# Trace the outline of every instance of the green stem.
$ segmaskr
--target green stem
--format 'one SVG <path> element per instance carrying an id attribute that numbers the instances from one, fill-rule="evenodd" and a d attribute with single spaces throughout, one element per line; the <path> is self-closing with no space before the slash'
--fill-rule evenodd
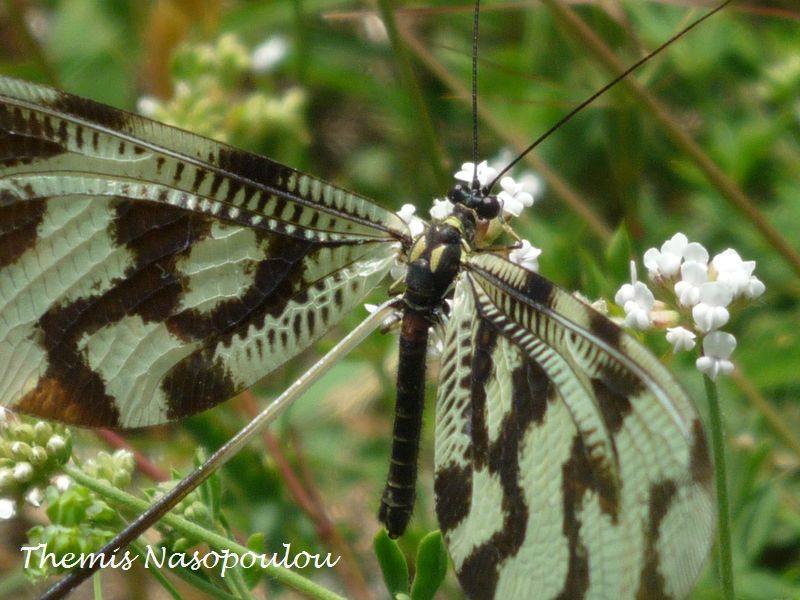
<path id="1" fill-rule="evenodd" d="M 93 576 L 92 580 L 93 586 L 93 595 L 95 600 L 103 600 L 101 577 L 100 572 L 96 572 Z"/>
<path id="2" fill-rule="evenodd" d="M 238 598 L 245 599 L 252 599 L 253 597 L 245 582 L 242 574 L 241 567 L 238 565 L 230 571 L 232 575 L 229 582 L 226 583 L 230 587 L 231 591 L 236 593 Z"/>
<path id="3" fill-rule="evenodd" d="M 173 600 L 182 600 L 181 596 L 165 575 L 157 566 L 150 572 L 153 576 L 162 586 L 167 593 L 171 596 Z M 146 550 L 143 544 L 137 541 L 130 544 L 131 548 L 136 554 L 142 558 L 144 558 L 146 554 Z"/>
<path id="4" fill-rule="evenodd" d="M 732 560 L 728 489 L 727 484 L 724 435 L 718 393 L 715 383 L 704 374 L 703 378 L 708 401 L 710 426 L 715 465 L 715 472 L 719 529 L 718 547 L 719 551 L 719 567 L 722 589 L 722 596 L 724 600 L 735 600 Z"/>
<path id="5" fill-rule="evenodd" d="M 149 509 L 150 503 L 135 497 L 114 487 L 104 480 L 97 479 L 70 465 L 65 465 L 64 472 L 80 484 L 100 495 L 113 501 L 115 506 L 139 513 Z M 166 514 L 160 519 L 163 523 L 177 530 L 188 538 L 202 541 L 215 550 L 228 550 L 240 556 L 251 551 L 246 547 L 174 514 Z M 264 568 L 265 573 L 279 582 L 292 588 L 311 598 L 322 600 L 345 600 L 341 596 L 297 574 L 286 568 L 269 565 Z"/>

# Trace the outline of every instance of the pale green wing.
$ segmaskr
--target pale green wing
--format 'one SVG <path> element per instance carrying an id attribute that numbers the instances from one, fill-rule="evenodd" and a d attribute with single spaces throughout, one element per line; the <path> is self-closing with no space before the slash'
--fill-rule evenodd
<path id="1" fill-rule="evenodd" d="M 472 257 L 459 280 L 441 368 L 436 417 L 436 492 L 439 521 L 463 588 L 471 599 L 682 599 L 689 594 L 711 547 L 715 520 L 711 465 L 698 412 L 679 384 L 650 353 L 609 320 L 542 277 L 489 253 Z"/>
<path id="2" fill-rule="evenodd" d="M 384 277 L 407 234 L 402 220 L 366 199 L 269 160 L 193 134 L 52 89 L 0 77 L 0 402 L 23 411 L 82 425 L 128 427 L 157 423 L 205 409 L 240 392 L 311 344 L 353 308 Z"/>

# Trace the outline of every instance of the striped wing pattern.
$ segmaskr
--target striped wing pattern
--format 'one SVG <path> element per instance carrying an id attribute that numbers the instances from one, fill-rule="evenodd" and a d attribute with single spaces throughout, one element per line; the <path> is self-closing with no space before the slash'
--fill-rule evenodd
<path id="1" fill-rule="evenodd" d="M 36 415 L 87 426 L 138 427 L 162 422 L 200 411 L 235 395 L 310 345 L 353 308 L 385 276 L 397 253 L 397 242 L 407 240 L 406 226 L 396 215 L 363 198 L 269 160 L 187 132 L 52 89 L 0 77 L 0 396 L 2 403 Z"/>
<path id="2" fill-rule="evenodd" d="M 411 243 L 406 225 L 395 215 L 364 198 L 274 162 L 154 121 L 44 87 L 0 77 L 0 402 L 37 415 L 86 426 L 136 427 L 159 423 L 197 412 L 235 395 L 313 343 L 359 303 Z M 663 599 L 687 597 L 708 552 L 714 528 L 712 469 L 699 417 L 687 395 L 657 360 L 606 318 L 541 277 L 489 252 L 463 258 L 442 361 L 436 413 L 436 508 L 463 589 L 471 599 Z"/>
<path id="3" fill-rule="evenodd" d="M 688 396 L 659 362 L 606 318 L 540 276 L 489 253 L 472 256 L 458 282 L 452 319 L 445 343 L 436 410 L 436 503 L 438 518 L 463 588 L 471 599 L 654 599 L 687 597 L 710 549 L 715 520 L 711 465 L 701 422 Z"/>

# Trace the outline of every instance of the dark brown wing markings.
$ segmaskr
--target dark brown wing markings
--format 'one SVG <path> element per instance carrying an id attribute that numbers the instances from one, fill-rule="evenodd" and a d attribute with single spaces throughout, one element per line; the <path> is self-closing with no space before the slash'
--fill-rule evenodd
<path id="1" fill-rule="evenodd" d="M 474 341 L 470 371 L 471 375 L 471 428 L 473 469 L 478 470 L 485 468 L 489 455 L 489 435 L 487 423 L 487 385 L 494 369 L 492 354 L 495 350 L 497 342 L 497 331 L 481 320 Z"/>
<path id="2" fill-rule="evenodd" d="M 224 362 L 219 358 L 214 358 L 214 348 L 206 346 L 199 351 L 193 353 L 174 366 L 161 383 L 161 388 L 164 392 L 168 401 L 167 418 L 171 420 L 181 418 L 210 408 L 242 391 L 233 380 Z"/>
<path id="3" fill-rule="evenodd" d="M 43 219 L 46 208 L 46 199 L 17 203 L 11 203 L 11 198 L 5 199 L 5 192 L 0 191 L 0 268 L 16 263 L 20 256 L 35 245 L 38 237 L 37 230 Z"/>
<path id="4" fill-rule="evenodd" d="M 20 129 L 18 121 L 22 120 L 21 111 L 17 108 L 14 112 L 13 123 L 9 117 L 10 113 L 8 108 L 0 103 L 0 165 L 7 168 L 22 164 L 28 164 L 37 159 L 56 156 L 65 152 L 65 148 L 59 143 L 42 138 L 37 130 L 38 126 L 24 129 Z M 19 132 L 30 129 L 29 134 Z"/>
<path id="5" fill-rule="evenodd" d="M 498 477 L 503 494 L 502 500 L 503 524 L 488 540 L 477 546 L 465 559 L 459 570 L 459 580 L 468 596 L 477 599 L 494 598 L 502 563 L 517 554 L 525 541 L 529 511 L 520 482 L 523 478 L 520 472 L 519 459 L 523 439 L 531 426 L 542 423 L 548 404 L 553 401 L 555 389 L 543 369 L 520 350 L 520 363 L 511 373 L 512 391 L 511 410 L 503 416 L 498 437 L 490 443 L 486 420 L 487 408 L 486 388 L 496 369 L 492 357 L 502 333 L 492 324 L 480 315 L 470 367 L 471 383 L 471 461 L 465 469 L 452 466 L 437 473 L 436 485 L 437 511 L 441 529 L 446 533 L 466 518 L 471 508 L 471 499 L 481 492 L 472 489 L 474 471 L 484 469 Z M 459 494 L 466 494 L 465 502 Z"/>
<path id="6" fill-rule="evenodd" d="M 110 130 L 126 131 L 129 113 L 111 107 L 92 100 L 57 91 L 55 98 L 45 104 L 58 111 L 97 123 Z"/>
<path id="7" fill-rule="evenodd" d="M 667 480 L 653 484 L 649 491 L 649 498 L 648 521 L 645 525 L 645 540 L 644 559 L 640 575 L 636 599 L 668 600 L 671 596 L 667 594 L 665 580 L 659 569 L 661 562 L 659 551 L 656 545 L 660 537 L 660 527 L 678 491 L 676 484 L 672 481 Z"/>
<path id="8" fill-rule="evenodd" d="M 236 335 L 244 335 L 251 326 L 260 327 L 266 317 L 280 315 L 290 301 L 303 303 L 306 285 L 317 285 L 305 281 L 304 260 L 332 244 L 323 244 L 276 234 L 258 234 L 259 243 L 268 243 L 274 253 L 253 266 L 253 283 L 236 298 L 220 301 L 210 311 L 180 310 L 180 302 L 192 284 L 177 268 L 177 261 L 190 253 L 196 243 L 208 237 L 213 218 L 163 204 L 117 199 L 109 203 L 115 214 L 108 232 L 118 246 L 126 248 L 132 257 L 132 265 L 107 291 L 51 307 L 37 323 L 48 364 L 46 374 L 38 386 L 18 402 L 20 409 L 68 422 L 93 426 L 118 426 L 119 413 L 106 391 L 104 382 L 86 363 L 78 348 L 79 339 L 128 316 L 138 315 L 145 322 L 163 322 L 172 334 L 185 341 L 203 341 L 204 347 L 177 365 L 162 385 L 169 402 L 169 417 L 175 417 L 193 413 L 231 397 L 237 391 L 224 365 L 212 355 L 216 344 L 230 345 Z M 0 247 L 26 240 L 26 248 L 33 242 L 47 199 L 18 201 L 0 210 L 14 218 L 4 219 L 0 237 Z M 338 282 L 339 275 L 335 272 L 328 276 Z M 20 255 L 8 253 L 11 262 Z"/>
<path id="9" fill-rule="evenodd" d="M 174 312 L 183 292 L 180 280 L 175 271 L 175 262 L 180 255 L 191 249 L 191 244 L 209 234 L 209 223 L 203 217 L 170 207 L 154 205 L 142 211 L 134 210 L 130 200 L 111 202 L 117 216 L 109 233 L 116 242 L 130 251 L 134 257 L 134 264 L 108 291 L 53 306 L 38 320 L 37 330 L 41 332 L 41 345 L 47 356 L 47 370 L 37 387 L 18 401 L 20 410 L 85 426 L 119 426 L 119 412 L 112 398 L 107 394 L 104 380 L 87 365 L 78 347 L 81 338 L 130 315 L 138 315 L 145 321 L 161 322 Z M 11 206 L 37 205 L 38 201 L 27 200 Z"/>
<path id="10" fill-rule="evenodd" d="M 577 600 L 584 598 L 589 586 L 588 550 L 581 540 L 581 527 L 580 512 L 584 496 L 588 491 L 596 489 L 594 472 L 587 455 L 587 451 L 580 435 L 576 435 L 573 440 L 570 457 L 562 466 L 562 504 L 563 515 L 562 530 L 567 541 L 569 555 L 567 573 L 561 593 L 557 596 L 557 600 Z"/>
<path id="11" fill-rule="evenodd" d="M 691 449 L 690 471 L 693 481 L 699 483 L 709 491 L 709 495 L 713 496 L 713 488 L 714 468 L 710 458 L 710 454 L 704 429 L 699 417 L 692 422 L 692 429 L 694 442 Z"/>

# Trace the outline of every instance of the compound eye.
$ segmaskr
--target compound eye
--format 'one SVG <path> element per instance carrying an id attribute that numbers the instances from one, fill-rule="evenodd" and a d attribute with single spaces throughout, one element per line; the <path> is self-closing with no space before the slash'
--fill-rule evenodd
<path id="1" fill-rule="evenodd" d="M 476 208 L 476 212 L 481 219 L 490 220 L 496 218 L 500 212 L 500 203 L 495 195 L 487 195 L 482 197 L 480 203 Z"/>
<path id="2" fill-rule="evenodd" d="M 455 184 L 447 194 L 448 198 L 452 203 L 457 204 L 461 204 L 466 205 L 469 199 L 470 195 L 468 190 L 461 184 Z"/>

